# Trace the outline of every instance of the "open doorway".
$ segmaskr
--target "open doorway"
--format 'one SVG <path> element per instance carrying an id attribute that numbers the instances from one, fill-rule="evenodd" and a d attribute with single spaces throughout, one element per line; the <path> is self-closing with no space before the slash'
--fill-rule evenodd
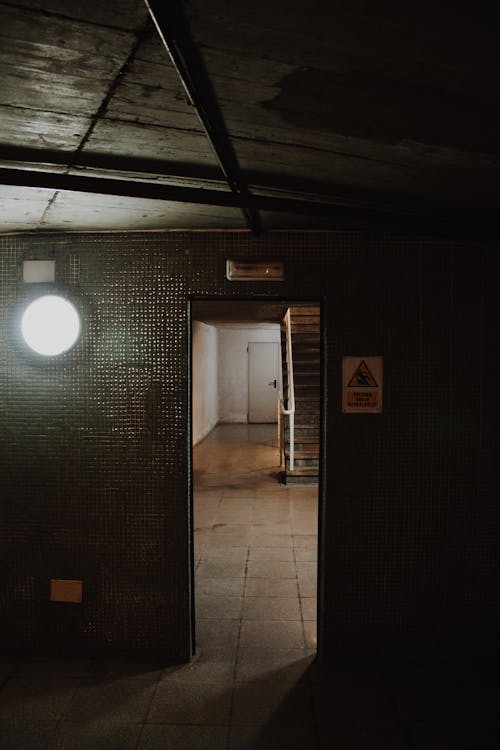
<path id="1" fill-rule="evenodd" d="M 198 642 L 224 635 L 225 644 L 232 643 L 238 652 L 238 665 L 272 651 L 295 658 L 315 652 L 317 643 L 318 528 L 320 433 L 320 364 L 319 357 L 320 305 L 312 302 L 205 300 L 191 302 L 192 338 L 193 530 L 195 607 Z M 297 363 L 294 371 L 290 364 L 293 325 L 295 332 Z M 285 317 L 295 308 L 295 320 L 286 331 Z M 305 313 L 309 317 L 306 331 Z"/>

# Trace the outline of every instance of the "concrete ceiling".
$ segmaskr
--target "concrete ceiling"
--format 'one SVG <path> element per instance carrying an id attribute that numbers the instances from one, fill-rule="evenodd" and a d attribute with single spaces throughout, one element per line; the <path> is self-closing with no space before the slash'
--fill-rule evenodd
<path id="1" fill-rule="evenodd" d="M 204 228 L 305 228 L 374 227 L 497 235 L 500 115 L 498 85 L 498 10 L 480 2 L 464 5 L 448 2 L 366 2 L 290 0 L 156 2 L 140 0 L 81 0 L 76 4 L 61 0 L 0 0 L 0 231 L 50 230 L 54 231 Z"/>

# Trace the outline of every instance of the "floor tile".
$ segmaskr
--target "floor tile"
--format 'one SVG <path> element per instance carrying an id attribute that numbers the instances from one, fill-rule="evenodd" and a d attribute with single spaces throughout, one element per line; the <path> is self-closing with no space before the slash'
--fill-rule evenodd
<path id="1" fill-rule="evenodd" d="M 252 526 L 251 531 L 250 544 L 253 545 L 265 547 L 292 547 L 292 538 L 290 534 L 284 533 L 270 533 L 261 531 L 258 526 Z"/>
<path id="2" fill-rule="evenodd" d="M 226 750 L 229 727 L 219 726 L 187 726 L 165 725 L 146 725 L 143 729 L 137 750 Z"/>
<path id="3" fill-rule="evenodd" d="M 21 677 L 33 677 L 38 676 L 44 678 L 52 677 L 56 678 L 58 677 L 77 678 L 88 675 L 93 663 L 87 659 L 55 658 L 21 658 L 11 663 L 11 672 L 12 676 Z"/>
<path id="4" fill-rule="evenodd" d="M 240 624 L 239 620 L 218 620 L 197 618 L 196 623 L 196 637 L 197 649 L 206 654 L 211 654 L 219 658 L 224 655 L 232 655 L 236 653 L 239 638 Z"/>
<path id="5" fill-rule="evenodd" d="M 272 578 L 276 579 L 285 578 L 290 578 L 294 579 L 297 577 L 295 565 L 295 562 L 283 562 L 272 560 L 265 560 L 255 561 L 249 560 L 247 564 L 247 578 Z"/>
<path id="6" fill-rule="evenodd" d="M 223 490 L 222 495 L 222 499 L 225 503 L 229 499 L 249 499 L 253 500 L 256 496 L 256 492 L 250 488 L 244 487 L 236 488 L 238 487 L 228 487 Z M 222 476 L 225 474 L 222 472 Z"/>
<path id="7" fill-rule="evenodd" d="M 291 529 L 289 521 L 283 522 L 272 522 L 269 518 L 265 522 L 255 523 L 252 524 L 252 530 L 257 536 L 265 534 L 268 535 L 291 535 Z"/>
<path id="8" fill-rule="evenodd" d="M 312 577 L 309 574 L 305 575 L 298 574 L 297 576 L 299 592 L 301 598 L 312 598 L 316 597 L 317 593 L 317 580 L 316 576 Z"/>
<path id="9" fill-rule="evenodd" d="M 297 581 L 293 579 L 273 579 L 255 578 L 246 580 L 244 596 L 255 596 L 282 597 L 291 598 L 297 596 L 298 590 Z"/>
<path id="10" fill-rule="evenodd" d="M 304 620 L 303 623 L 305 643 L 307 648 L 317 648 L 317 625 L 316 620 Z"/>
<path id="11" fill-rule="evenodd" d="M 210 653 L 210 651 L 200 651 L 193 659 L 190 663 L 165 668 L 162 673 L 161 680 L 161 684 L 166 684 L 211 683 L 215 682 L 230 689 L 233 681 L 235 669 L 236 655 L 236 650 L 232 653 Z"/>
<path id="12" fill-rule="evenodd" d="M 154 681 L 158 680 L 164 667 L 164 663 L 157 661 L 153 662 L 113 660 L 100 660 L 96 659 L 90 661 L 89 664 L 87 677 L 103 679 L 115 679 L 124 678 L 148 680 Z"/>
<path id="13" fill-rule="evenodd" d="M 151 699 L 157 686 L 156 682 L 138 679 L 114 679 L 105 681 L 87 680 L 76 690 L 65 714 L 66 719 L 78 721 L 85 720 L 102 720 L 123 722 L 127 723 L 140 722 L 145 719 Z"/>
<path id="14" fill-rule="evenodd" d="M 317 565 L 315 561 L 300 561 L 296 563 L 296 567 L 298 576 L 310 577 L 315 580 L 317 577 Z"/>
<path id="15" fill-rule="evenodd" d="M 195 599 L 196 613 L 197 617 L 205 619 L 216 619 L 220 620 L 227 619 L 239 619 L 241 615 L 243 597 L 237 596 L 231 596 L 220 594 L 199 594 Z"/>
<path id="16" fill-rule="evenodd" d="M 202 560 L 221 561 L 225 560 L 229 562 L 242 562 L 246 561 L 248 554 L 248 546 L 236 547 L 237 546 L 225 547 L 216 547 L 204 546 L 202 550 Z"/>
<path id="17" fill-rule="evenodd" d="M 4 685 L 0 691 L 0 718 L 11 719 L 38 720 L 58 720 L 68 708 L 73 694 L 80 684 L 79 680 L 68 678 L 59 678 L 51 676 L 45 677 L 37 676 L 35 677 L 11 677 Z"/>
<path id="18" fill-rule="evenodd" d="M 64 721 L 59 728 L 60 744 L 58 750 L 135 750 L 142 727 L 138 724 L 103 721 L 91 721 L 84 723 L 79 723 Z"/>
<path id="19" fill-rule="evenodd" d="M 263 621 L 249 621 L 242 621 L 240 636 L 240 648 L 282 649 L 293 648 L 305 648 L 303 631 L 301 622 L 289 621 L 275 621 L 271 620 Z"/>
<path id="20" fill-rule="evenodd" d="M 232 721 L 232 725 L 255 725 L 301 727 L 312 727 L 314 723 L 309 689 L 307 685 L 282 686 L 258 682 L 236 684 L 234 691 Z"/>
<path id="21" fill-rule="evenodd" d="M 233 525 L 250 524 L 252 521 L 253 513 L 253 509 L 252 505 L 235 508 L 229 508 L 219 507 L 219 508 L 215 517 L 217 523 L 223 523 L 229 525 Z"/>
<path id="22" fill-rule="evenodd" d="M 196 578 L 196 596 L 205 594 L 210 595 L 243 596 L 245 578 L 209 578 L 200 576 Z"/>
<path id="23" fill-rule="evenodd" d="M 243 620 L 301 620 L 301 612 L 298 597 L 283 598 L 257 597 L 245 597 L 243 607 L 242 616 Z"/>
<path id="24" fill-rule="evenodd" d="M 219 683 L 202 682 L 198 683 L 161 681 L 158 686 L 147 717 L 147 723 L 228 725 L 229 721 L 231 698 L 231 690 L 225 682 Z"/>
<path id="25" fill-rule="evenodd" d="M 214 578 L 241 578 L 245 576 L 246 560 L 240 560 L 236 561 L 222 558 L 216 559 L 202 559 L 196 571 L 198 579 L 203 577 Z"/>
<path id="26" fill-rule="evenodd" d="M 252 523 L 255 525 L 259 525 L 263 523 L 278 524 L 283 524 L 290 525 L 290 514 L 287 504 L 281 507 L 263 506 L 254 507 L 252 519 Z"/>
<path id="27" fill-rule="evenodd" d="M 58 736 L 58 722 L 54 721 L 38 721 L 22 719 L 0 719 L 0 746 L 1 750 L 58 750 L 59 741 Z"/>
<path id="28" fill-rule="evenodd" d="M 270 726 L 235 726 L 230 729 L 229 750 L 316 750 L 317 746 L 315 732 L 312 728 L 295 727 L 291 728 Z"/>
<path id="29" fill-rule="evenodd" d="M 249 524 L 242 523 L 238 524 L 228 524 L 224 522 L 220 522 L 213 525 L 212 534 L 216 536 L 230 536 L 238 534 L 247 534 L 251 528 Z"/>
<path id="30" fill-rule="evenodd" d="M 302 548 L 317 549 L 317 536 L 314 534 L 292 534 L 294 548 Z"/>
<path id="31" fill-rule="evenodd" d="M 317 597 L 301 597 L 300 602 L 303 620 L 317 620 Z"/>
<path id="32" fill-rule="evenodd" d="M 261 681 L 268 682 L 275 681 L 279 684 L 284 680 L 296 683 L 303 679 L 309 682 L 309 674 L 316 656 L 315 652 L 305 649 L 262 649 L 241 647 L 238 652 L 236 667 L 236 682 Z"/>
<path id="33" fill-rule="evenodd" d="M 209 548 L 214 547 L 222 547 L 227 549 L 231 547 L 241 547 L 249 544 L 250 540 L 250 530 L 232 532 L 230 527 L 226 527 L 226 531 L 222 532 L 214 530 L 210 532 L 210 536 L 205 543 Z"/>
<path id="34" fill-rule="evenodd" d="M 293 549 L 290 547 L 262 547 L 252 543 L 249 548 L 249 561 L 267 561 L 290 562 L 294 562 L 295 559 L 293 553 Z"/>
<path id="35" fill-rule="evenodd" d="M 317 549 L 316 544 L 312 547 L 300 547 L 294 546 L 294 558 L 296 562 L 317 562 Z"/>

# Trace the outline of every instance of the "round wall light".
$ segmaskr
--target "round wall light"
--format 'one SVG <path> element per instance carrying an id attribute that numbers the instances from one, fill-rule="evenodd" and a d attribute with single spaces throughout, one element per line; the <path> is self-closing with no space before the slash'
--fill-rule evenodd
<path id="1" fill-rule="evenodd" d="M 80 334 L 81 326 L 79 314 L 74 305 L 62 296 L 50 294 L 39 297 L 29 304 L 22 316 L 21 323 L 21 331 L 26 344 L 36 353 L 46 356 L 53 356 L 61 354 L 69 350 L 76 342 Z"/>

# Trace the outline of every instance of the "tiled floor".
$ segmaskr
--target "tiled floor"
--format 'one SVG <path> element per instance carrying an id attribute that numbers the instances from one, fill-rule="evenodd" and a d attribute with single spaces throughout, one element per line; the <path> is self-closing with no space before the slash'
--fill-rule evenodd
<path id="1" fill-rule="evenodd" d="M 277 469 L 272 427 L 220 426 L 195 449 L 196 495 L 195 499 L 198 654 L 191 664 L 169 668 L 161 664 L 15 659 L 0 661 L 0 750 L 271 750 L 490 750 L 498 747 L 499 693 L 497 674 L 487 670 L 464 671 L 458 659 L 455 669 L 392 666 L 376 669 L 357 665 L 319 666 L 315 659 L 316 494 L 313 488 L 281 487 L 275 480 Z"/>
<path id="2" fill-rule="evenodd" d="M 237 652 L 236 679 L 239 683 L 240 665 L 251 662 L 262 655 L 271 661 L 275 651 L 292 650 L 293 656 L 311 658 L 316 645 L 317 517 L 317 486 L 285 487 L 277 482 L 279 458 L 275 425 L 220 425 L 195 449 L 195 494 L 194 509 L 198 643 L 201 654 L 210 646 L 204 633 L 213 620 L 237 625 Z"/>

